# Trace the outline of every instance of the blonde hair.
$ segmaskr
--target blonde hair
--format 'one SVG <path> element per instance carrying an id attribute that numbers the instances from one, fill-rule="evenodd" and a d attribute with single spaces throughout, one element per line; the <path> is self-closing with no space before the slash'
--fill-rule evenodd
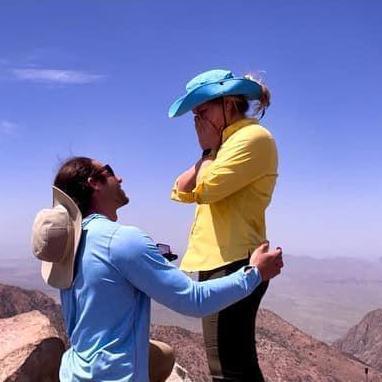
<path id="1" fill-rule="evenodd" d="M 263 83 L 263 81 L 259 76 L 255 76 L 254 74 L 249 73 L 244 76 L 244 77 L 259 84 L 261 87 L 261 93 L 260 98 L 252 102 L 250 101 L 253 106 L 253 115 L 256 116 L 260 115 L 259 119 L 261 119 L 265 114 L 266 109 L 270 106 L 271 102 L 271 95 L 270 91 L 267 86 Z M 246 111 L 244 112 L 246 113 L 250 107 L 248 106 Z M 245 97 L 241 97 L 243 98 L 248 102 L 249 101 L 245 99 Z"/>

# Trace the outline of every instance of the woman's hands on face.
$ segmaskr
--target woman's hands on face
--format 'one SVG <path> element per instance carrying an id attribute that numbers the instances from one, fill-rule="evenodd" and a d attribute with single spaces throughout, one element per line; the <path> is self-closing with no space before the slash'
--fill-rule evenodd
<path id="1" fill-rule="evenodd" d="M 209 149 L 218 149 L 221 144 L 221 131 L 216 127 L 208 120 L 203 118 L 198 115 L 197 114 L 194 118 L 196 132 L 197 132 L 199 143 L 202 149 L 202 150 Z"/>

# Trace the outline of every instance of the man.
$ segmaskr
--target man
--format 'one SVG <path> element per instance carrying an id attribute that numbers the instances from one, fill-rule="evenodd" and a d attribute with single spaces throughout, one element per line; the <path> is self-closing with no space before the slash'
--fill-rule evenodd
<path id="1" fill-rule="evenodd" d="M 260 282 L 276 276 L 283 265 L 280 249 L 268 252 L 268 243 L 261 246 L 250 258 L 249 265 L 227 277 L 203 283 L 193 281 L 161 256 L 157 247 L 147 235 L 136 227 L 120 225 L 117 221 L 117 210 L 128 203 L 129 199 L 121 187 L 122 179 L 116 175 L 110 166 L 86 157 L 75 157 L 65 162 L 59 170 L 54 180 L 54 209 L 41 211 L 35 221 L 33 239 L 35 255 L 43 260 L 43 277 L 50 285 L 61 288 L 61 300 L 65 321 L 71 344 L 63 357 L 60 370 L 60 381 L 120 381 L 155 382 L 164 381 L 170 373 L 173 363 L 170 351 L 162 345 L 155 344 L 149 349 L 150 298 L 180 313 L 195 316 L 202 316 L 216 311 L 250 294 Z M 49 269 L 47 265 L 50 251 L 56 242 L 62 243 L 61 228 L 52 224 L 56 215 L 66 210 L 72 225 L 67 225 L 68 231 L 74 231 L 65 247 L 65 258 L 51 260 Z M 78 213 L 83 215 L 81 240 L 78 239 Z"/>
<path id="2" fill-rule="evenodd" d="M 199 281 L 211 280 L 234 272 L 247 263 L 249 254 L 266 239 L 265 210 L 270 203 L 277 176 L 277 152 L 275 143 L 269 131 L 260 125 L 256 118 L 249 118 L 247 114 L 253 101 L 255 109 L 253 114 L 262 116 L 270 103 L 270 92 L 264 85 L 246 76 L 236 76 L 230 71 L 217 69 L 199 74 L 186 85 L 186 94 L 175 101 L 170 107 L 169 117 L 178 117 L 192 110 L 202 155 L 192 167 L 180 174 L 173 189 L 172 198 L 183 203 L 196 203 L 197 207 L 186 253 L 182 260 L 181 269 L 190 272 L 199 271 Z M 215 314 L 203 318 L 203 330 L 210 371 L 214 381 L 237 381 L 260 382 L 264 379 L 257 360 L 255 337 L 255 319 L 260 302 L 269 283 L 264 281 L 250 296 Z"/>

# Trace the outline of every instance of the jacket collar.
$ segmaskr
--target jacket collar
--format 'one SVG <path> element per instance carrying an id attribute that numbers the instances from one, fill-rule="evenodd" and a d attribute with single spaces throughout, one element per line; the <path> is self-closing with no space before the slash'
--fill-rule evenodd
<path id="1" fill-rule="evenodd" d="M 258 124 L 258 123 L 257 119 L 253 118 L 244 118 L 240 120 L 239 120 L 234 123 L 230 125 L 225 129 L 223 130 L 222 137 L 222 141 L 223 143 L 231 136 L 241 128 L 250 124 Z"/>

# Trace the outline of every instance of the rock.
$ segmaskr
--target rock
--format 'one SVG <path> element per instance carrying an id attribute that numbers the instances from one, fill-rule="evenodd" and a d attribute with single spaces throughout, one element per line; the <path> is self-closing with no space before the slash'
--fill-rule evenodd
<path id="1" fill-rule="evenodd" d="M 166 381 L 167 382 L 192 382 L 188 375 L 188 372 L 182 367 L 179 364 L 175 363 L 173 370 L 170 376 Z"/>
<path id="2" fill-rule="evenodd" d="M 342 352 L 335 348 L 313 338 L 287 322 L 277 315 L 270 311 L 261 308 L 258 315 L 257 323 L 257 347 L 260 366 L 267 382 L 307 382 L 311 381 L 318 382 L 354 382 L 365 381 L 365 367 L 368 367 L 368 375 L 369 381 L 382 381 L 382 373 L 349 355 Z M 201 334 L 192 332 L 173 326 L 153 325 L 151 329 L 152 338 L 165 342 L 174 348 L 177 362 L 187 369 L 191 380 L 202 382 L 210 381 L 203 341 Z"/>
<path id="3" fill-rule="evenodd" d="M 342 351 L 350 354 L 382 372 L 382 309 L 376 309 L 376 310 L 369 312 L 358 324 L 351 328 L 345 336 L 335 342 L 333 345 Z"/>
<path id="4" fill-rule="evenodd" d="M 366 380 L 365 367 L 369 368 L 368 381 L 382 381 L 382 373 L 375 369 L 380 367 L 382 338 L 381 340 L 382 317 L 380 311 L 372 313 L 362 325 L 357 332 L 351 333 L 349 337 L 356 337 L 352 350 L 356 356 L 362 359 L 359 352 L 364 354 L 363 362 L 348 354 L 343 353 L 337 348 L 330 346 L 307 335 L 275 314 L 267 310 L 259 310 L 257 324 L 257 346 L 260 364 L 267 382 L 305 382 L 309 381 L 320 382 L 357 382 Z M 0 382 L 22 381 L 29 382 L 43 382 L 58 381 L 57 372 L 64 345 L 59 336 L 63 329 L 62 315 L 59 307 L 52 299 L 37 291 L 27 291 L 23 289 L 0 284 Z M 171 377 L 168 381 L 189 381 L 206 382 L 210 381 L 203 340 L 201 333 L 194 333 L 178 327 L 152 325 L 151 330 L 151 337 L 169 344 L 174 348 L 177 362 L 187 369 L 187 374 L 180 365 L 175 366 Z M 35 309 L 39 310 L 28 313 L 20 313 Z M 375 365 L 370 368 L 365 362 Z"/>
<path id="5" fill-rule="evenodd" d="M 192 332 L 179 327 L 173 326 L 152 325 L 150 337 L 157 340 L 162 341 L 170 345 L 174 349 L 176 362 L 186 369 L 190 380 L 200 382 L 209 382 L 210 380 L 206 354 L 205 351 L 203 338 L 201 334 Z"/>
<path id="6" fill-rule="evenodd" d="M 311 381 L 318 382 L 356 382 L 365 381 L 365 365 L 352 357 L 348 356 L 337 349 L 313 338 L 292 325 L 271 311 L 263 309 L 259 311 L 257 322 L 257 346 L 260 364 L 267 381 L 272 382 L 280 381 L 287 382 Z M 382 381 L 382 374 L 370 367 L 369 372 L 369 381 Z"/>
<path id="7" fill-rule="evenodd" d="M 65 348 L 64 343 L 50 322 L 49 318 L 37 311 L 26 312 L 12 317 L 0 320 L 0 382 L 59 382 L 58 373 L 61 357 Z"/>
<path id="8" fill-rule="evenodd" d="M 0 318 L 8 318 L 21 313 L 29 312 L 33 310 L 38 310 L 44 315 L 48 317 L 50 321 L 55 328 L 67 347 L 69 342 L 66 334 L 60 305 L 56 304 L 54 300 L 42 292 L 35 290 L 28 290 L 14 286 L 0 284 Z"/>

